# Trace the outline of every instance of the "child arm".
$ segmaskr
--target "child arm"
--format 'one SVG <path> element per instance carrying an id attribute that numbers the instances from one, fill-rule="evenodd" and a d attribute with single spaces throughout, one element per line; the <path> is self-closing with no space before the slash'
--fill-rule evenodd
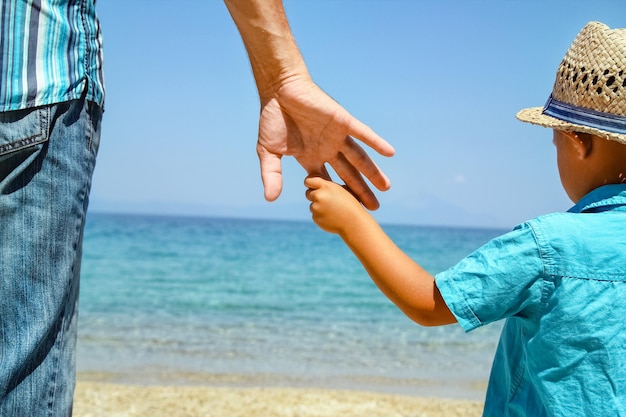
<path id="1" fill-rule="evenodd" d="M 307 199 L 312 202 L 310 206 L 313 219 L 318 226 L 328 232 L 338 234 L 361 262 L 372 279 L 381 291 L 412 320 L 422 325 L 431 326 L 455 323 L 456 319 L 445 303 L 435 283 L 434 277 L 409 257 L 392 241 L 375 220 L 347 190 L 341 186 L 318 177 L 308 177 L 305 181 Z"/>

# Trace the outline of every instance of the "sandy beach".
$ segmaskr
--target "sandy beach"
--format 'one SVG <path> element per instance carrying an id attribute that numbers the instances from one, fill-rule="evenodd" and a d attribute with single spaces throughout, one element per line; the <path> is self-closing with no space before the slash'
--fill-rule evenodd
<path id="1" fill-rule="evenodd" d="M 117 384 L 102 382 L 79 381 L 76 388 L 74 417 L 198 417 L 202 416 L 221 417 L 249 417 L 253 416 L 270 417 L 324 417 L 328 416 L 359 417 L 466 417 L 481 416 L 482 403 L 474 401 L 436 399 L 357 391 L 298 388 L 243 388 L 200 386 L 146 386 Z"/>

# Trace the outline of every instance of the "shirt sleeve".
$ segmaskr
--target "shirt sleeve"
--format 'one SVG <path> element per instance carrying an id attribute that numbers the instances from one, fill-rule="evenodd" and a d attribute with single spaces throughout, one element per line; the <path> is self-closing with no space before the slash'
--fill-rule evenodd
<path id="1" fill-rule="evenodd" d="M 449 269 L 436 275 L 436 284 L 445 302 L 464 330 L 469 331 L 486 324 L 512 316 L 529 317 L 533 315 L 541 303 L 543 264 L 533 230 L 527 222 L 512 231 L 492 240 Z"/>

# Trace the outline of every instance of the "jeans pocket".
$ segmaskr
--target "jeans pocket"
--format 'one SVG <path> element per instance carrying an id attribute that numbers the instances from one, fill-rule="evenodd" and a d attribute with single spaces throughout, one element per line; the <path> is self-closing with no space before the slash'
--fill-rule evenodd
<path id="1" fill-rule="evenodd" d="M 9 179 L 19 176 L 27 167 L 31 165 L 49 137 L 48 129 L 49 113 L 49 107 L 42 107 L 38 108 L 0 113 L 0 191 Z"/>

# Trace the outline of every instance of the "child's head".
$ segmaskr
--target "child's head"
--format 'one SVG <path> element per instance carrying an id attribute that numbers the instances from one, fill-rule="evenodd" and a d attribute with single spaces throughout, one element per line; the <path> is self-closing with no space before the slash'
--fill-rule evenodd
<path id="1" fill-rule="evenodd" d="M 626 145 L 613 140 L 607 140 L 598 136 L 587 133 L 555 130 L 553 140 L 557 150 L 557 161 L 562 185 L 571 200 L 576 203 L 589 192 L 604 185 L 626 182 Z"/>
<path id="2" fill-rule="evenodd" d="M 606 184 L 626 182 L 626 29 L 611 29 L 600 22 L 590 22 L 580 32 L 568 50 L 558 69 L 552 93 L 545 106 L 525 109 L 516 114 L 519 120 L 554 129 L 554 137 L 562 183 L 570 198 L 576 202 L 591 190 Z"/>

